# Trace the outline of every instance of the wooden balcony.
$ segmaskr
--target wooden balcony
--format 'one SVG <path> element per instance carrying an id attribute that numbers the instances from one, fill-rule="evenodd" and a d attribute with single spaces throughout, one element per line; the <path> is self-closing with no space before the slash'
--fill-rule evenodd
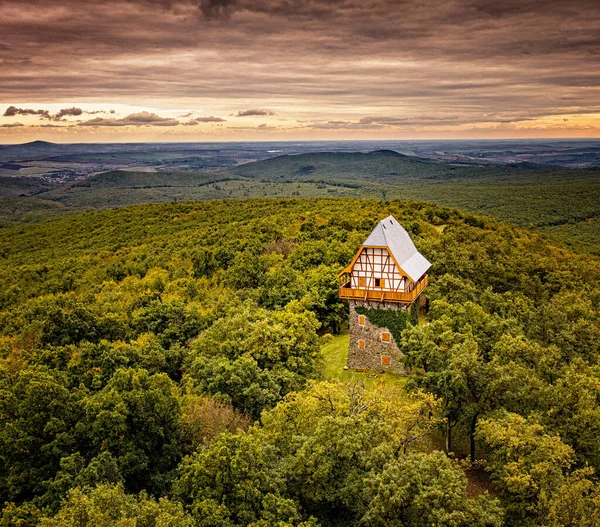
<path id="1" fill-rule="evenodd" d="M 352 300 L 377 301 L 382 302 L 391 302 L 411 304 L 416 300 L 428 283 L 428 277 L 426 274 L 420 281 L 416 283 L 410 291 L 401 292 L 391 291 L 387 291 L 380 289 L 353 289 L 349 287 L 350 281 L 344 283 L 339 289 L 339 294 L 341 299 Z"/>

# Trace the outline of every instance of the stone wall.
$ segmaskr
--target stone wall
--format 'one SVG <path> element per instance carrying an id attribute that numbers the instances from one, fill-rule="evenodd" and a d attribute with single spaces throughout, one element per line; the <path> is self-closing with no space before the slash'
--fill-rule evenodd
<path id="1" fill-rule="evenodd" d="M 359 315 L 356 311 L 356 307 L 360 306 L 370 309 L 400 310 L 407 311 L 409 306 L 396 303 L 360 301 L 349 300 L 350 321 L 349 325 L 350 333 L 350 344 L 348 356 L 348 367 L 353 368 L 366 368 L 378 371 L 389 371 L 402 374 L 407 373 L 401 360 L 403 355 L 399 350 L 393 336 L 388 328 L 374 326 L 365 315 L 364 325 L 359 324 Z M 382 332 L 390 332 L 390 342 L 382 341 Z M 364 349 L 360 349 L 359 341 L 364 340 Z M 389 365 L 385 365 L 387 358 L 389 358 Z"/>

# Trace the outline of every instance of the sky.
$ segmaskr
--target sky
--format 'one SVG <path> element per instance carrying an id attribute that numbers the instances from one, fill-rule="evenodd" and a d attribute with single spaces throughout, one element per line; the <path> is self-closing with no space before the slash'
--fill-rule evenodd
<path id="1" fill-rule="evenodd" d="M 596 0 L 107 0 L 0 0 L 0 143 L 16 143 L 35 140 L 63 142 L 335 140 L 600 137 L 600 2 Z"/>

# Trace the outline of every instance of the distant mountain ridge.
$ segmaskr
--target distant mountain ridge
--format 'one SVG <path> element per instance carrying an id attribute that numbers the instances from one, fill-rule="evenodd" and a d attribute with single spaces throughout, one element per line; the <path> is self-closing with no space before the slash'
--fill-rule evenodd
<path id="1" fill-rule="evenodd" d="M 60 146 L 59 144 L 51 142 L 40 140 L 36 140 L 31 142 L 25 143 L 18 146 L 29 147 L 35 147 L 44 148 Z"/>
<path id="2" fill-rule="evenodd" d="M 50 145 L 57 145 L 57 143 L 50 142 L 41 140 L 36 140 L 30 142 L 24 143 L 12 144 L 0 145 L 1 149 L 9 148 L 26 147 L 44 147 Z"/>
<path id="3" fill-rule="evenodd" d="M 25 156 L 34 158 L 39 157 L 45 157 L 53 154 L 62 153 L 71 147 L 71 145 L 54 143 L 40 140 L 36 140 L 28 143 L 9 145 L 0 145 L 0 154 L 2 158 L 7 159 Z"/>

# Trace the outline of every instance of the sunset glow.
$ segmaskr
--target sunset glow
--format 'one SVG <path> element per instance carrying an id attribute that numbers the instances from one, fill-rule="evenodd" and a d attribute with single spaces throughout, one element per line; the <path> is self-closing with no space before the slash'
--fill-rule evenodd
<path id="1" fill-rule="evenodd" d="M 240 0 L 110 0 L 99 4 L 82 1 L 0 0 L 0 143 L 15 143 L 39 139 L 59 142 L 271 140 L 580 137 L 600 137 L 599 2 L 584 0 L 486 2 L 482 0 L 443 1 L 327 0 L 302 1 Z"/>

